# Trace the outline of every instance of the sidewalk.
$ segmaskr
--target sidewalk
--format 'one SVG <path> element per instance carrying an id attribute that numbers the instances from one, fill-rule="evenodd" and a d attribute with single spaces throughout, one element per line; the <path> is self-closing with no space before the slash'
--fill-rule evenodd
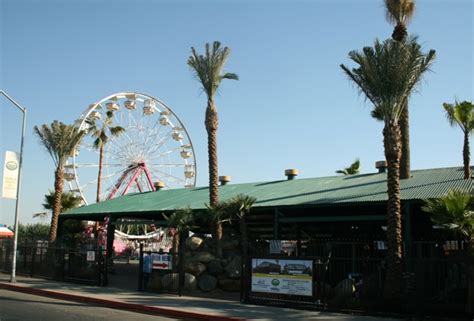
<path id="1" fill-rule="evenodd" d="M 391 321 L 396 319 L 383 318 L 301 310 L 243 304 L 233 301 L 204 298 L 148 293 L 131 291 L 110 287 L 98 287 L 75 284 L 18 276 L 15 284 L 9 283 L 9 274 L 0 273 L 0 288 L 4 289 L 57 298 L 65 300 L 92 303 L 113 308 L 163 315 L 173 316 L 179 318 L 189 318 L 201 320 L 234 320 L 259 320 L 263 321 L 270 320 L 311 320 L 374 321 L 378 320 Z"/>

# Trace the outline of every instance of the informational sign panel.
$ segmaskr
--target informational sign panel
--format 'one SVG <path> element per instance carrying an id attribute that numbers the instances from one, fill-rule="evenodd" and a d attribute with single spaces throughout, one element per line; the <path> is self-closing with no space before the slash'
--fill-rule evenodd
<path id="1" fill-rule="evenodd" d="M 87 260 L 88 262 L 95 261 L 95 251 L 87 251 Z"/>
<path id="2" fill-rule="evenodd" d="M 19 156 L 17 153 L 10 151 L 6 151 L 5 155 L 5 159 L 3 171 L 3 180 L 2 197 L 6 198 L 15 199 L 17 198 L 18 174 L 19 174 Z"/>
<path id="3" fill-rule="evenodd" d="M 152 259 L 152 269 L 167 270 L 173 269 L 172 268 L 172 264 L 171 255 L 167 254 L 153 254 L 151 255 Z"/>
<path id="4" fill-rule="evenodd" d="M 251 292 L 259 292 L 281 294 L 291 295 L 312 296 L 313 292 L 313 260 L 275 259 L 254 258 L 252 261 L 252 279 Z"/>

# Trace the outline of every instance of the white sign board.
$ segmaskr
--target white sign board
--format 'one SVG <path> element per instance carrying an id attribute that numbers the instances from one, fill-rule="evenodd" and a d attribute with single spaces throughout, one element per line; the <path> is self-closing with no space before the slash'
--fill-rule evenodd
<path id="1" fill-rule="evenodd" d="M 87 261 L 95 261 L 95 251 L 87 251 Z"/>
<path id="2" fill-rule="evenodd" d="M 168 254 L 153 254 L 151 255 L 152 259 L 152 269 L 168 270 L 172 269 L 172 259 L 171 261 L 172 256 Z"/>
<path id="3" fill-rule="evenodd" d="M 2 197 L 6 198 L 15 199 L 17 198 L 18 174 L 19 172 L 19 157 L 17 153 L 10 151 L 6 151 L 5 155 L 5 159 L 3 171 L 3 180 Z"/>
<path id="4" fill-rule="evenodd" d="M 281 259 L 263 259 L 256 258 L 252 260 L 252 278 L 251 291 L 256 292 L 273 293 L 291 295 L 312 296 L 313 292 L 313 260 Z"/>

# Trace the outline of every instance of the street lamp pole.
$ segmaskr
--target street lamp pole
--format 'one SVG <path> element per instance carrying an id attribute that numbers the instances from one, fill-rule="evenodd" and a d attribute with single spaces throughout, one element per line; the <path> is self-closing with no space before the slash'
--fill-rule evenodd
<path id="1" fill-rule="evenodd" d="M 22 112 L 23 116 L 22 125 L 22 132 L 20 150 L 19 168 L 18 173 L 17 193 L 15 211 L 15 216 L 14 231 L 15 229 L 14 238 L 13 251 L 12 266 L 10 282 L 12 283 L 16 283 L 16 264 L 18 237 L 19 214 L 20 194 L 22 168 L 23 154 L 24 139 L 25 135 L 26 115 L 27 111 L 26 108 L 21 107 L 18 103 L 2 90 L 0 90 L 0 93 Z"/>

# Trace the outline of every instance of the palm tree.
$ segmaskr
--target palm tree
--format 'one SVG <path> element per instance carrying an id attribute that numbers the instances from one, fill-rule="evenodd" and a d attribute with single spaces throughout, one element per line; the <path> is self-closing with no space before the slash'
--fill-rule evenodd
<path id="1" fill-rule="evenodd" d="M 66 211 L 70 209 L 76 208 L 80 206 L 82 202 L 82 198 L 77 196 L 70 192 L 65 192 L 67 193 L 62 193 L 61 198 L 61 209 L 62 211 Z M 42 205 L 45 210 L 52 211 L 54 207 L 55 192 L 54 191 L 50 191 L 49 193 L 44 196 L 44 202 Z"/>
<path id="2" fill-rule="evenodd" d="M 215 205 L 218 201 L 218 173 L 217 150 L 217 139 L 218 119 L 217 108 L 215 104 L 215 96 L 218 91 L 221 81 L 225 79 L 238 80 L 238 74 L 223 72 L 224 66 L 230 54 L 230 48 L 226 47 L 222 48 L 220 42 L 215 41 L 211 47 L 209 43 L 205 43 L 205 55 L 199 55 L 193 46 L 191 49 L 193 54 L 188 59 L 187 63 L 194 72 L 208 98 L 205 120 L 205 124 L 208 135 L 209 174 L 210 200 L 210 205 Z"/>
<path id="3" fill-rule="evenodd" d="M 95 121 L 88 121 L 89 127 L 88 131 L 92 136 L 96 138 L 93 143 L 94 148 L 99 150 L 99 165 L 96 198 L 96 203 L 100 202 L 102 173 L 104 150 L 105 146 L 109 140 L 109 136 L 116 137 L 125 132 L 124 128 L 120 126 L 113 126 L 113 119 L 114 113 L 110 110 L 106 112 L 106 116 L 105 120 L 101 124 L 103 125 L 99 127 Z"/>
<path id="4" fill-rule="evenodd" d="M 341 170 L 337 170 L 336 173 L 346 175 L 355 175 L 360 173 L 360 160 L 357 158 L 350 166 Z"/>
<path id="5" fill-rule="evenodd" d="M 208 211 L 208 215 L 214 224 L 215 229 L 214 233 L 216 241 L 216 253 L 219 258 L 223 257 L 222 256 L 222 241 L 223 233 L 222 224 L 227 222 L 231 222 L 232 216 L 233 214 L 231 205 L 233 205 L 228 201 L 220 201 L 213 205 L 206 205 Z"/>
<path id="6" fill-rule="evenodd" d="M 212 48 L 208 42 L 205 46 L 205 55 L 199 55 L 193 46 L 191 49 L 192 53 L 187 62 L 196 77 L 202 86 L 203 91 L 206 93 L 208 99 L 205 117 L 205 125 L 208 136 L 208 143 L 209 191 L 210 205 L 213 206 L 217 204 L 219 200 L 218 193 L 218 166 L 217 143 L 218 115 L 215 103 L 215 96 L 223 79 L 238 80 L 238 75 L 234 73 L 228 73 L 223 71 L 226 62 L 230 55 L 230 48 L 226 47 L 222 48 L 220 42 L 214 41 Z M 217 235 L 222 235 L 222 226 L 218 224 L 216 226 Z"/>
<path id="7" fill-rule="evenodd" d="M 173 231 L 172 249 L 173 257 L 173 266 L 177 266 L 176 263 L 177 263 L 181 237 L 187 234 L 191 229 L 195 227 L 194 217 L 193 212 L 191 208 L 187 207 L 176 211 L 169 216 L 163 215 L 167 222 L 168 228 Z"/>
<path id="8" fill-rule="evenodd" d="M 474 198 L 470 192 L 466 192 L 454 190 L 439 199 L 434 199 L 426 200 L 422 210 L 431 214 L 432 221 L 436 224 L 455 231 L 461 234 L 469 240 L 468 255 L 472 262 L 474 258 Z M 467 311 L 471 313 L 474 312 L 474 264 L 469 265 L 469 279 L 467 303 Z"/>
<path id="9" fill-rule="evenodd" d="M 241 237 L 241 241 L 242 251 L 243 257 L 247 257 L 248 249 L 248 237 L 246 220 L 246 216 L 249 214 L 251 209 L 256 202 L 256 198 L 246 195 L 239 194 L 231 199 L 229 202 L 231 207 L 233 208 L 234 215 L 238 218 L 239 222 L 239 226 Z"/>
<path id="10" fill-rule="evenodd" d="M 361 52 L 351 51 L 348 57 L 357 64 L 357 68 L 350 69 L 342 64 L 341 67 L 350 79 L 356 84 L 358 88 L 381 114 L 384 122 L 383 136 L 385 157 L 388 165 L 387 182 L 388 191 L 387 212 L 387 240 L 388 246 L 387 259 L 387 272 L 384 293 L 387 300 L 398 300 L 400 296 L 402 244 L 401 235 L 400 169 L 401 145 L 400 127 L 398 122 L 406 101 L 434 60 L 435 54 L 433 49 L 427 54 L 422 54 L 420 45 L 412 37 L 404 44 L 389 39 L 382 43 L 376 40 L 373 47 L 365 47 Z"/>
<path id="11" fill-rule="evenodd" d="M 393 25 L 395 25 L 392 35 L 392 39 L 399 42 L 404 42 L 408 35 L 406 26 L 410 21 L 414 14 L 415 10 L 415 0 L 385 0 L 386 18 Z M 402 150 L 400 176 L 401 179 L 408 179 L 410 176 L 410 150 L 409 127 L 409 116 L 408 99 L 399 120 L 402 139 Z"/>
<path id="12" fill-rule="evenodd" d="M 464 133 L 463 158 L 464 170 L 464 179 L 471 179 L 470 160 L 470 156 L 469 137 L 470 133 L 474 130 L 474 107 L 472 102 L 464 101 L 460 103 L 456 100 L 455 104 L 444 103 L 443 106 L 445 110 L 447 118 L 452 127 L 458 125 Z"/>
<path id="13" fill-rule="evenodd" d="M 39 127 L 35 125 L 34 131 L 40 139 L 41 143 L 53 159 L 56 168 L 55 172 L 54 195 L 54 199 L 51 223 L 50 240 L 53 243 L 56 239 L 58 224 L 58 217 L 61 210 L 61 198 L 64 186 L 64 167 L 68 158 L 72 155 L 84 136 L 85 132 L 72 125 L 67 125 L 59 121 L 54 121 L 49 127 L 46 123 Z"/>

